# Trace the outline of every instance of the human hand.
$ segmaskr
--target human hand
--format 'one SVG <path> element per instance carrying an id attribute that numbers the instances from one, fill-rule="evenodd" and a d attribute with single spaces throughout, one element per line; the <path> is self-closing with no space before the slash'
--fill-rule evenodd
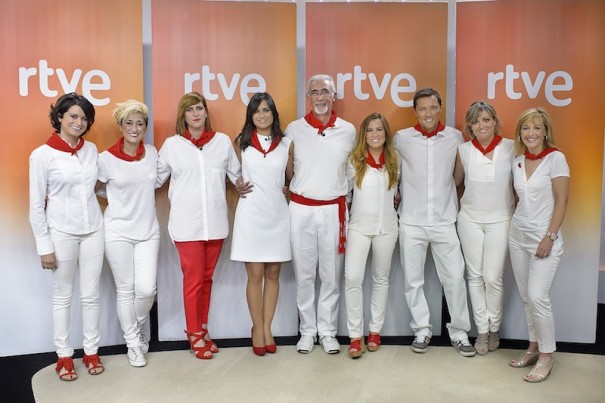
<path id="1" fill-rule="evenodd" d="M 235 184 L 235 188 L 240 197 L 245 198 L 247 193 L 253 192 L 252 191 L 252 189 L 254 185 L 249 182 L 244 182 L 242 177 L 238 177 Z"/>
<path id="2" fill-rule="evenodd" d="M 394 206 L 395 210 L 397 210 L 399 205 L 401 201 L 401 196 L 399 191 L 397 191 L 394 197 Z"/>
<path id="3" fill-rule="evenodd" d="M 55 270 L 57 267 L 56 261 L 54 252 L 49 254 L 43 255 L 40 256 L 42 269 L 46 269 Z"/>
<path id="4" fill-rule="evenodd" d="M 546 258 L 550 256 L 553 244 L 553 242 L 550 238 L 545 236 L 539 244 L 535 254 L 536 257 L 541 258 Z"/>

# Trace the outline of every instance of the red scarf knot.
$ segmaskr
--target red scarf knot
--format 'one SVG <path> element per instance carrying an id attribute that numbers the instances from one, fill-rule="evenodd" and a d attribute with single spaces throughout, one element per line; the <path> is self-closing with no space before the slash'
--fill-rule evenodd
<path id="1" fill-rule="evenodd" d="M 144 155 L 145 149 L 143 141 L 140 142 L 136 152 L 135 156 L 130 156 L 132 155 L 127 154 L 123 151 L 124 139 L 123 137 L 118 140 L 118 142 L 108 149 L 108 152 L 115 156 L 115 157 L 128 162 L 138 161 L 142 159 L 143 155 Z"/>
<path id="2" fill-rule="evenodd" d="M 472 143 L 484 156 L 492 151 L 493 151 L 500 142 L 502 138 L 502 137 L 498 135 L 494 135 L 493 139 L 487 147 L 485 148 L 480 144 L 476 137 L 472 139 Z"/>
<path id="3" fill-rule="evenodd" d="M 427 132 L 423 129 L 419 123 L 417 123 L 414 127 L 414 128 L 427 138 L 429 138 L 433 137 L 438 133 L 444 129 L 445 129 L 445 125 L 444 125 L 440 122 L 439 122 L 436 129 L 431 132 Z"/>
<path id="4" fill-rule="evenodd" d="M 332 111 L 329 121 L 325 125 L 318 119 L 314 116 L 312 112 L 309 112 L 304 118 L 308 124 L 317 129 L 318 129 L 318 135 L 324 136 L 324 132 L 327 128 L 335 126 L 335 122 L 337 117 L 336 112 Z"/>
<path id="5" fill-rule="evenodd" d="M 255 128 L 253 132 L 251 135 L 251 145 L 257 150 L 263 154 L 264 158 L 266 158 L 266 155 L 277 148 L 277 147 L 281 141 L 281 137 L 279 136 L 273 136 L 271 144 L 268 150 L 266 151 L 263 149 L 259 141 L 257 134 L 257 130 Z"/>
<path id="6" fill-rule="evenodd" d="M 80 137 L 77 144 L 75 148 L 73 148 L 54 131 L 49 138 L 46 143 L 50 147 L 59 151 L 70 153 L 71 155 L 75 155 L 77 151 L 81 149 L 84 144 L 84 140 Z"/>
<path id="7" fill-rule="evenodd" d="M 384 149 L 383 149 L 379 158 L 379 162 L 377 163 L 374 158 L 369 152 L 366 159 L 366 162 L 369 166 L 373 168 L 380 169 L 385 165 L 385 158 Z"/>
<path id="8" fill-rule="evenodd" d="M 338 254 L 345 254 L 346 240 L 346 199 L 344 195 L 332 200 L 320 200 L 310 199 L 300 195 L 293 193 L 291 195 L 291 201 L 300 204 L 310 206 L 323 206 L 327 205 L 338 204 L 339 224 L 340 225 L 339 232 L 339 241 Z"/>
<path id="9" fill-rule="evenodd" d="M 558 151 L 558 149 L 553 147 L 549 147 L 544 150 L 538 154 L 533 154 L 526 150 L 525 155 L 526 158 L 533 161 L 539 159 L 543 158 L 547 155 L 555 151 Z"/>
<path id="10" fill-rule="evenodd" d="M 191 133 L 187 130 L 184 131 L 183 137 L 192 142 L 195 146 L 201 150 L 202 150 L 205 145 L 213 138 L 216 133 L 216 131 L 208 131 L 204 130 L 199 138 L 195 139 L 192 139 Z"/>

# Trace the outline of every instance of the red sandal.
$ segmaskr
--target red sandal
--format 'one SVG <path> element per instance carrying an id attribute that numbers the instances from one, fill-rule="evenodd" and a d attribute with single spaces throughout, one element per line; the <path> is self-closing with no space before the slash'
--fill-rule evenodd
<path id="1" fill-rule="evenodd" d="M 211 345 L 208 341 L 204 340 L 204 332 L 196 333 L 185 330 L 190 344 L 191 352 L 199 359 L 213 359 L 213 354 L 211 350 Z M 206 343 L 202 346 L 196 346 L 197 343 L 202 340 Z"/>
<path id="2" fill-rule="evenodd" d="M 381 343 L 380 334 L 376 333 L 369 333 L 369 335 L 367 341 L 367 347 L 368 351 L 373 352 L 377 351 L 380 347 Z M 374 343 L 374 345 L 370 345 L 370 343 Z"/>
<path id="3" fill-rule="evenodd" d="M 208 329 L 206 328 L 202 328 L 202 331 L 203 337 L 206 343 L 210 345 L 210 351 L 214 354 L 219 352 L 219 349 L 216 343 L 212 340 L 210 338 L 208 335 Z M 208 336 L 208 338 L 205 337 Z"/>
<path id="4" fill-rule="evenodd" d="M 74 369 L 74 363 L 72 357 L 59 357 L 57 363 L 55 370 L 58 374 L 60 379 L 63 381 L 74 381 L 77 379 L 77 375 Z M 61 374 L 61 372 L 64 368 L 67 371 Z"/>
<path id="5" fill-rule="evenodd" d="M 101 362 L 98 354 L 88 355 L 84 354 L 83 359 L 83 364 L 87 367 L 89 375 L 98 375 L 104 372 L 104 367 Z"/>
<path id="6" fill-rule="evenodd" d="M 365 351 L 365 346 L 364 342 L 363 337 L 361 339 L 357 339 L 353 340 L 350 341 L 350 346 L 348 352 L 349 356 L 352 358 L 359 358 Z"/>

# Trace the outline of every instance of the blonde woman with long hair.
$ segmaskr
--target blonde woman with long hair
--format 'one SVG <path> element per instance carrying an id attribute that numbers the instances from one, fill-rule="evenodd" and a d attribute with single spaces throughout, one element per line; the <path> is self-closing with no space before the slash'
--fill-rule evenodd
<path id="1" fill-rule="evenodd" d="M 394 148 L 391 131 L 387 121 L 384 116 L 378 113 L 373 113 L 364 119 L 357 134 L 356 143 L 349 160 L 348 179 L 352 181 L 353 193 L 347 237 L 347 247 L 345 257 L 345 293 L 349 336 L 351 340 L 348 354 L 353 358 L 359 358 L 365 351 L 363 313 L 363 295 L 362 290 L 367 258 L 370 248 L 372 248 L 372 280 L 371 319 L 369 324 L 368 351 L 377 351 L 381 344 L 380 333 L 384 320 L 387 301 L 392 254 L 398 237 L 398 223 L 394 202 L 399 175 L 399 160 L 397 152 Z"/>

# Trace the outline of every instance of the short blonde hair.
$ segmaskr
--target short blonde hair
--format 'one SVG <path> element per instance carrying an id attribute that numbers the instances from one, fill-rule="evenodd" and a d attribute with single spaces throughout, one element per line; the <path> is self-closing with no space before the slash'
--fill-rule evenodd
<path id="1" fill-rule="evenodd" d="M 148 107 L 144 103 L 131 99 L 124 102 L 116 104 L 117 108 L 113 112 L 113 116 L 117 123 L 117 124 L 121 126 L 123 122 L 130 114 L 138 112 L 142 114 L 144 118 L 146 126 L 148 123 Z"/>
<path id="2" fill-rule="evenodd" d="M 528 150 L 521 138 L 521 131 L 522 127 L 530 122 L 544 126 L 546 134 L 544 141 L 544 148 L 556 147 L 554 136 L 552 120 L 546 110 L 541 107 L 536 108 L 530 108 L 521 113 L 518 119 L 515 131 L 515 155 L 522 155 Z"/>
<path id="3" fill-rule="evenodd" d="M 465 119 L 466 131 L 469 136 L 474 139 L 476 137 L 472 131 L 471 127 L 474 122 L 477 121 L 481 112 L 486 111 L 495 122 L 494 130 L 494 134 L 499 134 L 501 123 L 500 119 L 497 115 L 495 108 L 490 104 L 484 101 L 476 101 L 471 104 L 467 110 Z"/>

